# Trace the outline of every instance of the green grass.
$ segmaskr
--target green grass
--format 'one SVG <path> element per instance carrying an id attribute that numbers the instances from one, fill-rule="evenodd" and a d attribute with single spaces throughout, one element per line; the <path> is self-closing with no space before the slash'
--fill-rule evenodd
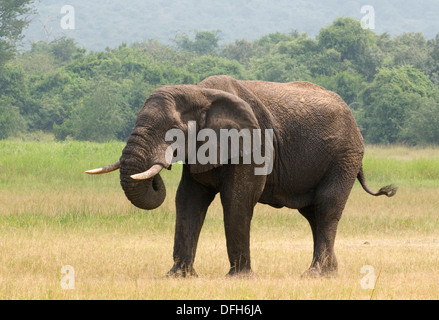
<path id="1" fill-rule="evenodd" d="M 396 183 L 400 188 L 395 198 L 371 197 L 356 183 L 339 225 L 336 248 L 339 264 L 339 277 L 335 279 L 307 280 L 299 277 L 310 264 L 312 253 L 312 239 L 310 229 L 305 219 L 294 210 L 272 208 L 265 205 L 257 205 L 252 223 L 251 244 L 253 267 L 258 276 L 250 279 L 229 279 L 224 277 L 228 266 L 221 206 L 218 196 L 210 207 L 200 238 L 195 267 L 200 276 L 198 279 L 180 280 L 163 278 L 172 265 L 172 253 L 175 219 L 175 193 L 181 174 L 181 166 L 174 165 L 172 171 L 164 171 L 162 175 L 169 193 L 162 207 L 152 211 L 143 211 L 136 208 L 126 199 L 120 186 L 117 172 L 101 176 L 88 176 L 83 171 L 115 162 L 119 157 L 124 144 L 119 142 L 100 144 L 84 142 L 30 142 L 0 141 L 0 299 L 97 299 L 101 298 L 142 299 L 369 299 L 372 292 L 360 288 L 360 269 L 364 264 L 372 265 L 382 272 L 373 297 L 377 299 L 438 299 L 439 262 L 436 257 L 439 246 L 439 220 L 436 215 L 439 204 L 439 148 L 376 147 L 367 145 L 364 166 L 368 184 L 376 190 L 385 184 Z M 74 266 L 77 273 L 76 288 L 72 292 L 60 289 L 60 268 L 67 264 Z"/>
<path id="2" fill-rule="evenodd" d="M 29 188 L 27 187 L 54 189 L 59 187 L 63 188 L 75 186 L 90 186 L 94 183 L 105 182 L 105 178 L 100 181 L 90 181 L 83 173 L 85 168 L 95 165 L 98 166 L 103 163 L 115 162 L 119 157 L 124 144 L 118 142 L 103 144 L 99 144 L 75 142 L 61 142 L 63 143 L 45 142 L 39 143 L 29 142 L 0 141 L 1 158 L 0 161 L 0 169 L 2 173 L 0 179 L 0 185 L 6 187 L 15 189 Z"/>
<path id="3" fill-rule="evenodd" d="M 392 182 L 399 185 L 407 187 L 416 186 L 429 186 L 434 187 L 439 186 L 439 149 L 433 147 L 421 149 L 422 148 L 410 148 L 399 146 L 391 147 L 372 147 L 366 148 L 365 157 L 363 163 L 364 168 L 368 181 L 379 184 Z"/>
<path id="4" fill-rule="evenodd" d="M 0 169 L 1 173 L 0 180 L 0 186 L 19 189 L 31 187 L 52 189 L 56 187 L 65 188 L 80 186 L 81 187 L 104 188 L 109 181 L 114 182 L 113 176 L 102 176 L 97 179 L 92 179 L 82 173 L 87 169 L 101 166 L 117 161 L 125 144 L 121 142 L 113 142 L 102 144 L 83 142 L 28 142 L 6 141 L 0 141 Z M 367 147 L 363 163 L 367 179 L 370 184 L 379 184 L 393 182 L 407 186 L 415 184 L 435 187 L 439 185 L 439 148 L 424 149 L 399 147 Z M 169 187 L 175 188 L 179 180 L 179 166 L 175 164 L 172 173 L 164 173 L 164 177 L 168 179 Z"/>

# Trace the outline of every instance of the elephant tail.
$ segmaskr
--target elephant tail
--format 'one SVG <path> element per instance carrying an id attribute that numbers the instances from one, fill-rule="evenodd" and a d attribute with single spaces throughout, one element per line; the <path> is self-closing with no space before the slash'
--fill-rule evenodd
<path id="1" fill-rule="evenodd" d="M 362 166 L 357 176 L 358 179 L 361 185 L 366 192 L 374 196 L 378 196 L 385 195 L 388 197 L 393 197 L 396 193 L 398 188 L 394 185 L 390 185 L 383 187 L 376 193 L 370 190 L 366 182 Z"/>

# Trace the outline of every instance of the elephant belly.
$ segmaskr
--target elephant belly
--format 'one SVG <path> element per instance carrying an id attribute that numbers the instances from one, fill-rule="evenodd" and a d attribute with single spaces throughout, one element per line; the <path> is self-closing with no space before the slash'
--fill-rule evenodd
<path id="1" fill-rule="evenodd" d="M 304 193 L 300 194 L 295 194 L 288 192 L 283 191 L 276 188 L 270 188 L 269 186 L 264 189 L 264 191 L 259 199 L 259 203 L 267 204 L 273 207 L 278 208 L 287 207 L 293 209 L 299 209 L 311 205 L 314 199 L 315 193 L 312 189 Z"/>
<path id="2" fill-rule="evenodd" d="M 289 166 L 283 166 L 281 171 L 278 166 L 274 167 L 273 172 L 267 179 L 263 192 L 260 198 L 259 202 L 270 205 L 277 208 L 286 207 L 293 209 L 299 209 L 310 205 L 314 202 L 315 191 L 319 185 L 328 168 L 328 164 L 327 157 L 319 156 L 310 156 L 308 161 L 292 159 Z M 306 163 L 307 166 L 294 165 L 298 163 Z"/>

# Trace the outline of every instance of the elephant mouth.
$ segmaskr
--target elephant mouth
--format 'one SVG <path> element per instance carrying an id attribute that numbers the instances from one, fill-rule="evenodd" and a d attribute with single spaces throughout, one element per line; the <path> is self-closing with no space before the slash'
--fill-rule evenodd
<path id="1" fill-rule="evenodd" d="M 156 191 L 156 192 L 160 190 L 160 183 L 156 180 L 158 179 L 153 178 L 152 183 L 152 185 L 151 185 L 154 191 Z"/>
<path id="2" fill-rule="evenodd" d="M 154 165 L 146 171 L 132 175 L 133 170 L 128 167 L 123 165 L 124 161 L 117 161 L 116 163 L 100 168 L 86 171 L 87 174 L 97 175 L 100 174 L 105 174 L 120 169 L 120 182 L 125 194 L 132 204 L 141 209 L 148 210 L 152 210 L 158 208 L 163 202 L 166 196 L 166 189 L 159 173 L 163 168 L 165 166 L 158 164 Z"/>
<path id="3" fill-rule="evenodd" d="M 159 172 L 165 167 L 162 165 L 157 163 L 147 166 L 144 161 L 145 156 L 138 157 L 138 152 L 127 152 L 124 150 L 121 160 L 120 175 L 120 182 L 126 196 L 131 203 L 140 209 L 151 210 L 158 208 L 163 202 L 166 196 L 166 189 Z"/>
<path id="4" fill-rule="evenodd" d="M 120 182 L 122 187 L 128 199 L 132 204 L 141 209 L 148 210 L 152 210 L 158 208 L 163 202 L 166 196 L 166 189 L 163 182 L 161 175 L 157 174 L 149 178 L 140 180 L 134 179 L 128 174 L 123 170 L 121 168 L 120 177 L 121 175 Z"/>
<path id="5" fill-rule="evenodd" d="M 163 168 L 163 165 L 159 164 L 156 164 L 152 166 L 152 167 L 145 171 L 144 172 L 132 175 L 130 177 L 135 180 L 146 180 L 152 178 L 158 174 Z"/>

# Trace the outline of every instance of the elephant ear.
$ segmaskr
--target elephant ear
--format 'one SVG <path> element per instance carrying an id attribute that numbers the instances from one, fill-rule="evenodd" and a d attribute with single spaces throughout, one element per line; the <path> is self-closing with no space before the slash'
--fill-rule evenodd
<path id="1" fill-rule="evenodd" d="M 192 173 L 201 173 L 220 166 L 225 163 L 234 163 L 232 160 L 240 162 L 238 158 L 251 153 L 251 149 L 244 146 L 244 140 L 243 136 L 247 134 L 246 139 L 252 143 L 253 129 L 260 129 L 257 119 L 250 105 L 242 99 L 235 95 L 220 90 L 208 89 L 203 89 L 201 93 L 206 97 L 208 102 L 207 106 L 203 109 L 199 123 L 201 133 L 208 134 L 206 138 L 202 134 L 201 140 L 205 138 L 205 141 L 198 141 L 197 148 L 198 155 L 204 155 L 206 150 L 212 151 L 213 146 L 216 146 L 216 159 L 209 157 L 210 161 L 207 163 L 200 161 L 199 156 L 196 163 L 189 166 Z M 239 139 L 239 146 L 235 145 L 233 146 L 225 133 L 242 135 Z M 236 156 L 236 148 L 239 148 L 238 156 Z M 223 148 L 221 148 L 221 138 L 223 141 Z M 210 141 L 211 138 L 216 138 L 216 141 Z M 224 145 L 226 145 L 227 150 L 225 150 Z"/>

